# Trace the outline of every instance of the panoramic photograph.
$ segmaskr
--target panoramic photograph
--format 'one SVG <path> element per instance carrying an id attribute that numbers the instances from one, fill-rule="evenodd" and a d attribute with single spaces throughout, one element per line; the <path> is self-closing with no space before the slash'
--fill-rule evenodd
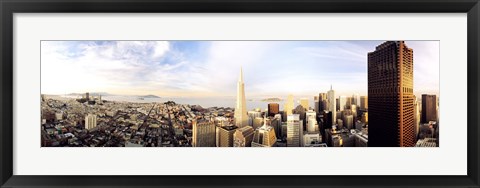
<path id="1" fill-rule="evenodd" d="M 440 147 L 439 130 L 439 99 L 440 47 L 439 41 L 382 41 L 378 40 L 318 41 L 123 41 L 99 40 L 95 41 L 41 41 L 41 89 L 40 93 L 41 113 L 40 125 L 41 147 L 323 147 Z"/>

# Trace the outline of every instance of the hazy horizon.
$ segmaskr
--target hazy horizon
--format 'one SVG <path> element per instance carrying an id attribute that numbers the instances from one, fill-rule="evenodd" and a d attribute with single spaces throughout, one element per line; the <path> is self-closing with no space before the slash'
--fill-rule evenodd
<path id="1" fill-rule="evenodd" d="M 284 99 L 289 93 L 297 97 L 311 97 L 328 91 L 332 84 L 337 96 L 357 94 L 367 96 L 367 53 L 375 50 L 375 47 L 385 41 L 41 41 L 41 94 L 59 95 L 88 92 L 92 93 L 103 92 L 116 95 L 156 95 L 160 97 L 235 97 L 240 67 L 243 67 L 246 97 L 254 98 L 265 97 L 278 97 Z M 432 94 L 439 95 L 439 41 L 406 41 L 407 46 L 413 49 L 414 57 L 414 94 L 419 98 L 423 94 Z"/>

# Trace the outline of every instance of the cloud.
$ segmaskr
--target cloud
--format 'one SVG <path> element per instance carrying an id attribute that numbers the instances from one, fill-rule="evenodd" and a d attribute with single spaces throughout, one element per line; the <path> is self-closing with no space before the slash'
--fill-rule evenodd
<path id="1" fill-rule="evenodd" d="M 255 96 L 285 96 L 290 93 L 296 96 L 311 96 L 329 90 L 331 83 L 338 95 L 351 95 L 352 93 L 367 94 L 367 54 L 383 41 L 63 41 L 43 41 L 42 46 L 42 93 L 59 94 L 63 93 L 93 91 L 103 91 L 121 94 L 155 94 L 163 96 L 235 96 L 240 66 L 243 69 L 246 95 L 250 97 Z M 407 41 L 407 45 L 414 49 L 415 83 L 415 92 L 438 91 L 438 42 Z"/>
<path id="2" fill-rule="evenodd" d="M 138 88 L 138 80 L 143 79 L 139 73 L 147 73 L 161 65 L 157 65 L 161 59 L 168 51 L 169 42 L 133 41 L 104 41 L 100 42 L 92 41 L 67 41 L 63 42 L 55 41 L 42 41 L 42 56 L 41 60 L 42 76 L 42 93 L 63 93 L 93 91 L 120 90 L 126 90 Z"/>

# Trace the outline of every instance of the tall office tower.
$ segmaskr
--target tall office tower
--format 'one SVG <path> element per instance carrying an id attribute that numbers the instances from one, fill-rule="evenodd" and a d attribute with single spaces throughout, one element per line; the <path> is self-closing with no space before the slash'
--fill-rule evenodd
<path id="1" fill-rule="evenodd" d="M 94 114 L 88 114 L 85 118 L 85 129 L 89 129 L 88 130 L 93 128 L 97 126 L 97 116 Z"/>
<path id="2" fill-rule="evenodd" d="M 336 120 L 336 103 L 335 92 L 331 85 L 331 89 L 328 91 L 327 96 L 327 105 L 328 109 L 327 110 L 332 112 L 332 118 L 331 125 L 334 125 Z"/>
<path id="3" fill-rule="evenodd" d="M 308 116 L 307 119 L 307 132 L 310 133 L 319 133 L 317 132 L 318 128 L 316 127 L 318 127 L 317 123 L 316 118 L 312 116 Z"/>
<path id="4" fill-rule="evenodd" d="M 282 118 L 280 114 L 276 114 L 271 121 L 270 125 L 273 127 L 274 127 L 276 136 L 278 137 L 276 138 L 280 138 L 281 132 Z"/>
<path id="5" fill-rule="evenodd" d="M 303 134 L 303 129 L 302 122 L 300 119 L 300 115 L 298 114 L 294 114 L 287 116 L 287 147 L 300 147 L 301 143 L 301 137 Z"/>
<path id="6" fill-rule="evenodd" d="M 318 112 L 319 108 L 319 104 L 320 104 L 319 100 L 319 96 L 314 96 L 314 111 L 318 113 L 319 111 Z"/>
<path id="7" fill-rule="evenodd" d="M 354 126 L 354 120 L 353 115 L 347 115 L 343 118 L 344 122 L 343 120 L 344 124 L 344 126 L 348 128 L 349 130 L 354 129 L 353 124 Z"/>
<path id="8" fill-rule="evenodd" d="M 89 92 L 86 92 L 85 97 L 88 102 L 90 99 Z"/>
<path id="9" fill-rule="evenodd" d="M 333 113 L 330 111 L 325 110 L 323 113 L 323 116 L 321 120 L 320 127 L 320 134 L 321 132 L 323 142 L 325 142 L 326 134 L 325 130 L 330 129 L 332 129 L 332 120 L 333 122 L 332 115 Z"/>
<path id="10" fill-rule="evenodd" d="M 236 126 L 226 126 L 222 127 L 217 127 L 218 131 L 217 135 L 218 135 L 217 139 L 218 145 L 217 143 L 217 147 L 233 147 L 234 142 L 233 138 L 237 128 Z"/>
<path id="11" fill-rule="evenodd" d="M 248 125 L 248 120 L 246 108 L 247 108 L 246 103 L 245 95 L 243 77 L 243 73 L 241 68 L 238 82 L 237 83 L 237 94 L 236 105 L 234 114 L 235 124 L 238 127 L 242 127 Z"/>
<path id="12" fill-rule="evenodd" d="M 368 52 L 368 86 L 369 108 L 369 141 L 368 146 L 379 147 L 391 147 L 395 146 L 406 147 L 413 147 L 416 143 L 414 121 L 413 70 L 413 50 L 407 47 L 403 41 L 387 41 L 376 47 L 375 52 Z"/>
<path id="13" fill-rule="evenodd" d="M 288 95 L 288 97 L 284 107 L 284 111 L 286 112 L 287 116 L 293 113 L 294 105 L 294 100 L 293 95 L 289 94 L 291 95 Z"/>
<path id="14" fill-rule="evenodd" d="M 318 113 L 323 113 L 323 111 L 328 109 L 327 104 L 328 104 L 327 97 L 327 93 L 319 93 L 319 108 L 317 112 Z"/>
<path id="15" fill-rule="evenodd" d="M 299 105 L 293 110 L 293 114 L 299 114 L 299 117 L 302 122 L 302 130 L 305 130 L 306 126 L 306 116 L 305 118 L 306 114 L 306 110 L 302 107 L 304 106 Z"/>
<path id="16" fill-rule="evenodd" d="M 340 107 L 339 98 L 337 98 L 336 101 L 336 109 L 334 110 L 339 111 L 340 111 Z"/>
<path id="17" fill-rule="evenodd" d="M 353 97 L 346 97 L 346 102 L 345 109 L 350 109 L 351 104 L 352 105 L 354 101 L 353 102 Z"/>
<path id="18" fill-rule="evenodd" d="M 430 121 L 437 121 L 437 102 L 436 95 L 434 95 L 422 94 L 422 108 L 421 119 L 421 123 L 427 123 Z"/>
<path id="19" fill-rule="evenodd" d="M 421 104 L 420 103 L 416 97 L 415 96 L 414 103 L 414 115 L 415 131 L 415 136 L 417 137 L 419 132 L 420 124 L 420 119 L 421 115 L 420 113 L 420 109 L 419 109 Z"/>
<path id="20" fill-rule="evenodd" d="M 339 99 L 339 110 L 342 111 L 346 108 L 347 104 L 347 97 L 345 96 L 340 96 Z"/>
<path id="21" fill-rule="evenodd" d="M 249 111 L 247 112 L 248 118 L 248 125 L 253 126 L 253 122 L 255 118 L 260 117 L 261 117 L 261 112 L 255 111 Z"/>
<path id="22" fill-rule="evenodd" d="M 305 111 L 309 110 L 309 102 L 307 98 L 301 98 L 300 100 L 300 104 L 305 110 Z"/>
<path id="23" fill-rule="evenodd" d="M 214 123 L 210 121 L 206 120 L 195 120 L 193 121 L 192 146 L 195 147 L 215 147 L 216 143 L 216 134 L 215 130 L 216 130 Z"/>
<path id="24" fill-rule="evenodd" d="M 358 112 L 357 107 L 358 109 L 357 105 L 351 105 L 350 110 L 352 111 L 353 119 L 354 124 L 357 120 Z"/>
<path id="25" fill-rule="evenodd" d="M 279 113 L 279 104 L 277 103 L 269 103 L 268 106 L 268 116 L 271 116 L 272 117 Z"/>
<path id="26" fill-rule="evenodd" d="M 360 109 L 363 110 L 367 110 L 368 108 L 368 97 L 366 96 L 361 96 L 360 99 Z"/>
<path id="27" fill-rule="evenodd" d="M 306 128 L 308 132 L 316 132 L 314 131 L 318 130 L 318 126 L 316 118 L 317 114 L 315 111 L 309 110 L 306 113 L 306 119 L 305 117 L 306 123 Z"/>
<path id="28" fill-rule="evenodd" d="M 359 94 L 356 93 L 352 95 L 353 100 L 353 104 L 357 105 L 358 107 L 360 104 L 360 98 Z"/>
<path id="29" fill-rule="evenodd" d="M 233 137 L 234 141 L 234 147 L 251 147 L 251 143 L 253 139 L 254 134 L 254 130 L 253 128 L 249 126 L 245 126 L 237 129 L 236 130 Z"/>
<path id="30" fill-rule="evenodd" d="M 254 134 L 252 144 L 251 142 L 252 147 L 271 147 L 275 145 L 277 139 L 275 133 L 275 131 L 273 127 L 267 125 L 266 120 L 266 118 L 264 118 L 264 125 L 254 131 Z"/>

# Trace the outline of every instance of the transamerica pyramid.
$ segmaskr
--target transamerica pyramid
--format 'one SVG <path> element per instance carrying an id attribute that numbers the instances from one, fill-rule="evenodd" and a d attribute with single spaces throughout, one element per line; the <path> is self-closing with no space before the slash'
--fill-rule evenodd
<path id="1" fill-rule="evenodd" d="M 237 96 L 235 110 L 234 118 L 235 120 L 235 125 L 240 128 L 248 125 L 248 119 L 246 107 L 246 103 L 244 87 L 243 76 L 242 68 L 240 68 L 240 72 L 239 79 L 237 83 Z"/>

